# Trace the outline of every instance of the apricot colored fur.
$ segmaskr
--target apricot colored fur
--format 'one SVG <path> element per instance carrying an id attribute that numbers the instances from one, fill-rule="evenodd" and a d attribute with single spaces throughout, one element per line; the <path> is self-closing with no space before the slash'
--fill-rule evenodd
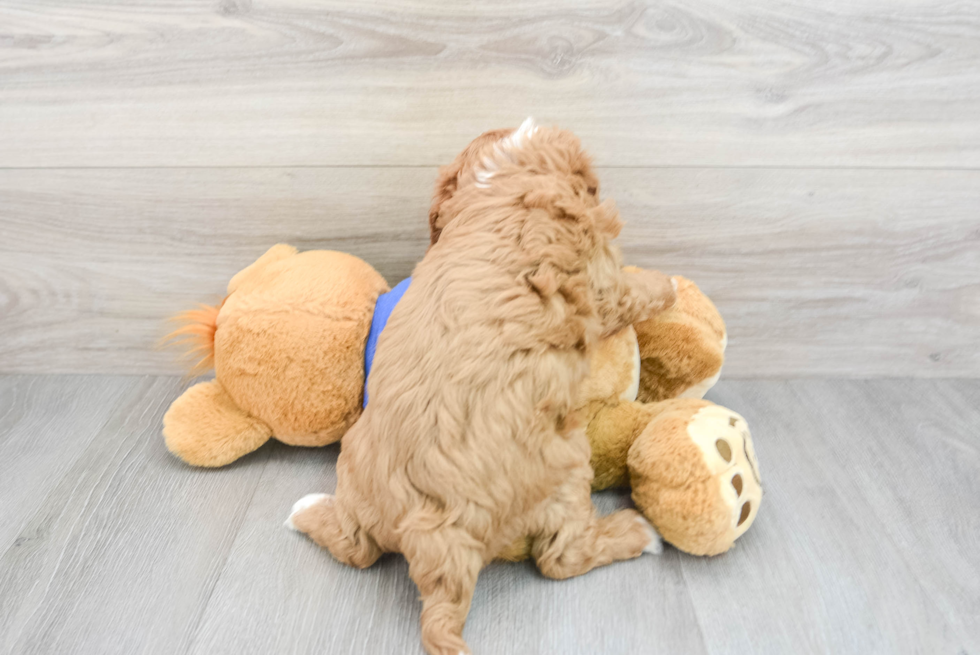
<path id="1" fill-rule="evenodd" d="M 459 179 L 465 168 L 471 170 L 490 149 L 497 142 L 512 133 L 514 129 L 498 129 L 485 132 L 475 139 L 457 156 L 453 162 L 440 168 L 436 182 L 429 216 L 431 244 L 435 244 L 449 219 L 441 212 L 442 204 L 453 196 L 459 184 Z"/>
<path id="2" fill-rule="evenodd" d="M 484 564 L 508 551 L 521 536 L 530 535 L 532 555 L 543 574 L 554 579 L 575 576 L 612 561 L 639 556 L 652 539 L 647 525 L 633 509 L 598 518 L 590 496 L 592 473 L 588 438 L 576 411 L 579 387 L 589 370 L 588 355 L 597 340 L 669 306 L 675 298 L 669 280 L 660 274 L 623 272 L 618 251 L 611 243 L 622 225 L 611 203 L 598 203 L 596 179 L 576 137 L 562 130 L 541 129 L 519 147 L 509 149 L 491 140 L 464 153 L 452 194 L 440 205 L 441 235 L 414 272 L 413 281 L 382 333 L 368 386 L 371 402 L 344 438 L 338 463 L 336 496 L 324 498 L 294 513 L 292 523 L 342 561 L 359 568 L 371 565 L 383 551 L 403 552 L 422 598 L 422 642 L 431 655 L 454 655 L 470 651 L 461 637 L 477 577 Z M 479 178 L 484 156 L 492 159 L 492 176 Z"/>

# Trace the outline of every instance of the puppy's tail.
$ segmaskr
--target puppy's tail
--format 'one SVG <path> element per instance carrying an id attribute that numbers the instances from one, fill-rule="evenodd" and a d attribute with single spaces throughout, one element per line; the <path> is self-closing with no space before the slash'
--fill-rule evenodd
<path id="1" fill-rule="evenodd" d="M 182 360 L 198 360 L 189 367 L 188 376 L 192 377 L 206 373 L 214 366 L 214 344 L 218 313 L 225 302 L 223 300 L 217 305 L 199 304 L 197 309 L 188 310 L 169 318 L 170 322 L 180 324 L 177 328 L 165 336 L 161 341 L 161 345 L 170 345 L 181 346 L 185 348 Z"/>

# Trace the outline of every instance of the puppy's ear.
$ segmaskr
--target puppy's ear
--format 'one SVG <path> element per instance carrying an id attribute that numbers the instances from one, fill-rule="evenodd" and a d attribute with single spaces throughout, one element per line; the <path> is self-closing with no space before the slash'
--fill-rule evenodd
<path id="1" fill-rule="evenodd" d="M 589 324 L 594 314 L 589 294 L 587 277 L 584 273 L 570 274 L 549 262 L 544 262 L 526 276 L 526 281 L 531 288 L 549 308 L 549 312 L 560 312 L 557 316 L 552 313 L 552 317 L 559 319 L 550 323 L 547 340 L 556 347 L 565 349 L 570 348 L 585 349 Z"/>
<path id="2" fill-rule="evenodd" d="M 561 285 L 562 279 L 562 274 L 552 265 L 544 264 L 529 273 L 526 278 L 528 283 L 535 292 L 543 298 L 548 298 L 557 292 Z"/>
<path id="3" fill-rule="evenodd" d="M 448 222 L 442 212 L 443 204 L 453 196 L 458 187 L 459 175 L 461 168 L 459 160 L 441 168 L 438 173 L 429 214 L 430 236 L 430 247 L 438 241 L 442 231 Z"/>
<path id="4" fill-rule="evenodd" d="M 594 208 L 592 211 L 596 228 L 611 239 L 618 237 L 623 227 L 623 223 L 613 200 L 606 200 Z"/>
<path id="5" fill-rule="evenodd" d="M 571 220 L 579 222 L 587 220 L 590 216 L 590 209 L 576 197 L 565 192 L 555 185 L 545 184 L 527 192 L 523 197 L 523 205 L 530 209 L 541 209 L 548 213 L 554 220 Z"/>
<path id="6" fill-rule="evenodd" d="M 444 206 L 456 193 L 459 187 L 461 175 L 465 172 L 478 166 L 485 150 L 497 142 L 514 133 L 513 128 L 489 130 L 476 138 L 458 155 L 452 163 L 441 168 L 438 173 L 429 214 L 430 234 L 430 246 L 435 244 L 439 239 L 443 230 L 453 218 L 445 210 Z"/>

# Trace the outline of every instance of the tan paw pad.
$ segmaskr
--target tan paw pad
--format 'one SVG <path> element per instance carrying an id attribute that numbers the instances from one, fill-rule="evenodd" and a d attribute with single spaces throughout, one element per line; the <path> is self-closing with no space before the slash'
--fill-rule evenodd
<path id="1" fill-rule="evenodd" d="M 761 479 L 750 433 L 745 419 L 729 409 L 714 404 L 698 411 L 688 424 L 688 434 L 701 451 L 708 469 L 716 478 L 722 498 L 731 511 L 731 525 L 736 539 L 746 531 L 755 519 L 762 496 Z"/>

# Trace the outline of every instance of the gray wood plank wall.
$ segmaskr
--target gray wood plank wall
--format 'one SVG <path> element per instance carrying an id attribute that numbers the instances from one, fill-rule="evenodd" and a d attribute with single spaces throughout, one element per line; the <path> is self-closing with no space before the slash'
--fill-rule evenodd
<path id="1" fill-rule="evenodd" d="M 819 4 L 769 0 L 664 2 L 500 2 L 243 0 L 126 2 L 122 0 L 0 0 L 0 372 L 175 373 L 174 353 L 154 350 L 164 317 L 198 301 L 219 298 L 229 277 L 277 241 L 353 252 L 370 261 L 392 282 L 407 274 L 426 246 L 425 214 L 436 168 L 483 129 L 515 124 L 528 115 L 575 129 L 597 159 L 606 195 L 616 198 L 628 223 L 623 242 L 630 262 L 688 275 L 716 300 L 731 328 L 727 376 L 977 376 L 980 362 L 980 5 L 971 2 L 862 0 Z"/>

